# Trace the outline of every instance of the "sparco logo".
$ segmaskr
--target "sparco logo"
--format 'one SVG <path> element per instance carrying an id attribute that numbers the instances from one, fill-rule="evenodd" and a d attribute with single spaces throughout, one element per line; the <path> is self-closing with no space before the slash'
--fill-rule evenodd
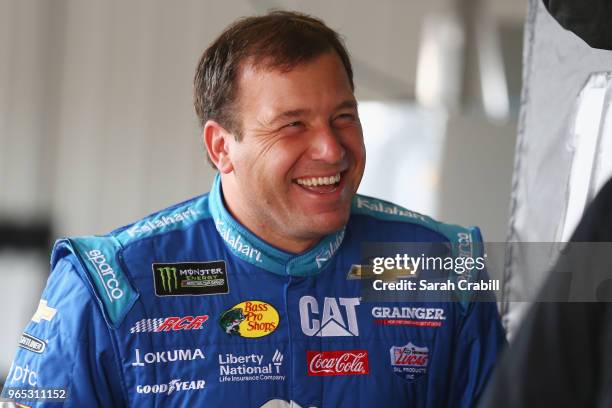
<path id="1" fill-rule="evenodd" d="M 359 336 L 359 331 L 356 313 L 356 308 L 360 303 L 360 298 L 339 298 L 325 297 L 322 309 L 319 308 L 319 303 L 313 296 L 304 296 L 299 300 L 300 321 L 302 330 L 305 335 L 310 336 L 330 337 L 339 336 Z"/>
<path id="2" fill-rule="evenodd" d="M 124 295 L 123 291 L 119 286 L 119 282 L 116 278 L 115 272 L 111 266 L 107 262 L 106 258 L 102 252 L 98 250 L 92 250 L 87 253 L 88 259 L 94 266 L 102 282 L 110 301 L 121 299 Z"/>
<path id="3" fill-rule="evenodd" d="M 353 375 L 364 375 L 369 374 L 368 354 L 367 350 L 347 350 L 343 351 L 307 351 L 308 371 L 308 376 L 330 376 Z"/>
<path id="4" fill-rule="evenodd" d="M 173 291 L 178 289 L 177 270 L 175 267 L 161 267 L 157 269 L 160 274 L 162 280 L 163 290 L 172 293 Z"/>
<path id="5" fill-rule="evenodd" d="M 159 394 L 164 394 L 169 395 L 175 392 L 194 390 L 199 390 L 205 387 L 205 380 L 189 381 L 182 381 L 179 379 L 172 379 L 169 383 L 165 384 L 145 385 L 137 385 L 136 392 L 142 394 L 148 394 L 152 393 Z"/>
<path id="6" fill-rule="evenodd" d="M 150 364 L 165 363 L 179 361 L 190 361 L 198 359 L 205 359 L 204 355 L 201 349 L 178 349 L 167 351 L 145 353 L 141 360 L 140 348 L 135 349 L 135 361 L 131 366 L 145 366 L 145 364 Z"/>

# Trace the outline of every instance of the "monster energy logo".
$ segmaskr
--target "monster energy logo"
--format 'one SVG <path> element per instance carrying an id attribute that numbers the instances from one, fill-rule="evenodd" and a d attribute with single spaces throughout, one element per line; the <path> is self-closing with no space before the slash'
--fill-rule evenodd
<path id="1" fill-rule="evenodd" d="M 160 274 L 164 291 L 172 294 L 173 290 L 178 290 L 177 272 L 177 268 L 173 267 L 162 267 L 157 269 Z"/>
<path id="2" fill-rule="evenodd" d="M 224 294 L 229 292 L 228 279 L 225 262 L 222 259 L 217 261 L 201 262 L 169 263 L 152 263 L 152 270 L 156 296 L 162 296 L 207 295 Z"/>

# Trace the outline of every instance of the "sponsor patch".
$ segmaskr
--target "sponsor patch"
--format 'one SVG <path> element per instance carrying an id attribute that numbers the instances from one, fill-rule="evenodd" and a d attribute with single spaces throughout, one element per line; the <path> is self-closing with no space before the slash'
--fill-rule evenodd
<path id="1" fill-rule="evenodd" d="M 135 350 L 135 360 L 131 365 L 135 367 L 161 363 L 164 364 L 179 361 L 190 361 L 198 359 L 206 359 L 201 348 L 191 349 L 178 349 L 145 353 L 141 354 L 141 350 L 137 348 Z"/>
<path id="2" fill-rule="evenodd" d="M 246 240 L 235 230 L 231 226 L 227 225 L 221 220 L 217 220 L 215 225 L 220 235 L 232 250 L 244 258 L 250 260 L 254 260 L 259 263 L 263 262 L 261 251 L 252 246 L 250 242 Z"/>
<path id="3" fill-rule="evenodd" d="M 177 331 L 188 330 L 200 330 L 209 317 L 208 315 L 201 315 L 199 316 L 189 316 L 179 317 L 177 316 L 161 318 L 152 318 L 142 319 L 136 322 L 133 327 L 130 328 L 130 333 L 157 332 Z"/>
<path id="4" fill-rule="evenodd" d="M 26 363 L 24 366 L 17 364 L 13 362 L 10 368 L 9 373 L 7 377 L 7 381 L 6 385 L 11 386 L 29 386 L 33 387 L 37 386 L 38 376 L 37 372 L 33 370 Z"/>
<path id="5" fill-rule="evenodd" d="M 394 373 L 404 379 L 409 381 L 414 380 L 428 373 L 427 371 L 429 356 L 429 351 L 427 347 L 419 347 L 410 342 L 404 346 L 391 346 L 390 353 L 391 365 Z"/>
<path id="6" fill-rule="evenodd" d="M 41 299 L 37 308 L 37 309 L 31 319 L 34 323 L 39 323 L 43 320 L 51 321 L 57 313 L 57 309 L 51 307 L 47 305 L 47 300 Z"/>
<path id="7" fill-rule="evenodd" d="M 371 312 L 375 323 L 380 325 L 399 326 L 434 327 L 441 327 L 446 319 L 443 308 L 409 307 L 383 307 L 377 306 L 372 308 Z"/>
<path id="8" fill-rule="evenodd" d="M 176 392 L 186 391 L 197 390 L 203 389 L 205 385 L 205 380 L 183 381 L 180 379 L 174 379 L 167 383 L 148 385 L 136 385 L 136 392 L 140 394 L 159 394 L 170 395 Z"/>
<path id="9" fill-rule="evenodd" d="M 120 280 L 122 279 L 118 278 L 119 272 L 114 269 L 109 262 L 105 254 L 98 249 L 87 251 L 87 257 L 94 269 L 108 297 L 108 299 L 112 304 L 115 300 L 119 300 L 124 297 L 125 293 L 121 286 Z"/>
<path id="10" fill-rule="evenodd" d="M 209 262 L 173 263 L 152 263 L 154 279 L 155 292 L 157 296 L 212 295 L 229 293 L 228 280 L 225 261 L 220 260 Z"/>
<path id="11" fill-rule="evenodd" d="M 272 355 L 256 354 L 242 354 L 226 353 L 218 355 L 219 373 L 219 382 L 254 381 L 284 381 L 285 379 L 282 368 L 284 356 L 277 348 Z"/>
<path id="12" fill-rule="evenodd" d="M 364 266 L 360 264 L 353 264 L 349 270 L 346 279 L 349 280 L 361 279 L 363 274 L 363 270 Z"/>
<path id="13" fill-rule="evenodd" d="M 338 232 L 334 239 L 327 243 L 319 253 L 315 256 L 315 260 L 316 264 L 319 269 L 323 267 L 334 255 L 340 247 L 344 238 L 345 234 L 345 230 L 343 229 Z"/>
<path id="14" fill-rule="evenodd" d="M 340 351 L 307 351 L 308 376 L 332 376 L 355 375 L 365 375 L 369 374 L 369 367 L 368 354 L 367 350 L 344 350 Z"/>
<path id="15" fill-rule="evenodd" d="M 359 336 L 359 330 L 356 312 L 356 308 L 360 303 L 360 298 L 341 298 L 325 297 L 321 305 L 317 299 L 311 296 L 302 296 L 299 302 L 300 320 L 302 332 L 307 336 L 330 337 L 346 337 Z"/>
<path id="16" fill-rule="evenodd" d="M 259 408 L 302 408 L 302 406 L 292 400 L 288 401 L 280 399 L 273 399 L 268 401 Z M 308 405 L 303 408 L 318 408 L 312 404 L 308 404 Z"/>
<path id="17" fill-rule="evenodd" d="M 419 270 L 413 264 L 405 266 L 403 269 L 395 268 L 385 268 L 384 273 L 383 280 L 388 281 L 397 281 L 397 280 L 414 278 L 419 276 Z M 353 264 L 349 270 L 346 279 L 349 280 L 370 279 L 378 276 L 372 264 Z M 371 263 L 375 262 L 374 258 L 369 261 Z"/>
<path id="18" fill-rule="evenodd" d="M 31 335 L 26 333 L 22 333 L 19 342 L 19 347 L 23 348 L 32 352 L 40 354 L 44 351 L 46 346 L 46 342 Z"/>
<path id="19" fill-rule="evenodd" d="M 249 338 L 259 338 L 270 334 L 275 331 L 279 324 L 280 318 L 277 310 L 270 304 L 263 301 L 255 300 L 241 302 L 223 313 L 219 320 L 220 327 L 229 335 Z"/>

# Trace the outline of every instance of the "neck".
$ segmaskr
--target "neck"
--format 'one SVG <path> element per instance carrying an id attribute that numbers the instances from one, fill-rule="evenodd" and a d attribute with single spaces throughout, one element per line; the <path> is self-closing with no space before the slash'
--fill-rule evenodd
<path id="1" fill-rule="evenodd" d="M 302 239 L 285 235 L 271 228 L 264 223 L 256 221 L 260 218 L 250 212 L 249 207 L 244 205 L 244 201 L 238 199 L 237 186 L 226 178 L 222 176 L 222 180 L 221 189 L 224 203 L 226 208 L 232 217 L 258 237 L 267 243 L 286 252 L 297 254 L 305 251 L 315 246 L 321 237 L 309 239 Z"/>

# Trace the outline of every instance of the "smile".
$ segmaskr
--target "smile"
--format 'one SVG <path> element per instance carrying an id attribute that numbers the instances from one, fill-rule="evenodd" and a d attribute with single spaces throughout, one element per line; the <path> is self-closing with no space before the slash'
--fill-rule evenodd
<path id="1" fill-rule="evenodd" d="M 312 187 L 323 186 L 327 186 L 336 184 L 340 182 L 341 177 L 340 172 L 332 176 L 320 177 L 306 177 L 294 179 L 296 183 L 302 186 Z"/>

